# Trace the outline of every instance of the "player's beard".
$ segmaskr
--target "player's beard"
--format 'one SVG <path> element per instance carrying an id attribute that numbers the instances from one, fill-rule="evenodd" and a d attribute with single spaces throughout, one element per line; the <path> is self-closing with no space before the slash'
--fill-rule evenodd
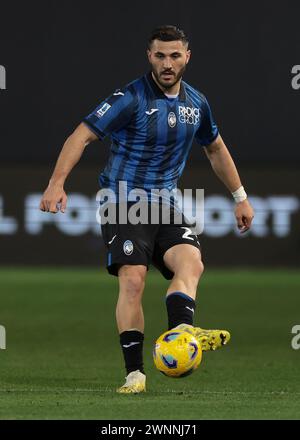
<path id="1" fill-rule="evenodd" d="M 152 71 L 155 78 L 159 85 L 163 88 L 167 90 L 170 89 L 176 84 L 180 81 L 186 69 L 186 65 L 184 65 L 179 71 L 177 74 L 173 74 L 175 73 L 171 71 L 174 76 L 174 78 L 172 82 L 167 82 L 162 79 L 161 75 L 166 72 L 170 72 L 166 69 L 158 74 L 157 70 L 153 67 L 155 66 L 152 66 Z"/>

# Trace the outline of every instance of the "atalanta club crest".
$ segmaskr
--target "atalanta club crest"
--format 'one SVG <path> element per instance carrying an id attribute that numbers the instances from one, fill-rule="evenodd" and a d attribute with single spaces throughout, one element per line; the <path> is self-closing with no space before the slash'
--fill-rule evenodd
<path id="1" fill-rule="evenodd" d="M 124 253 L 127 255 L 131 255 L 133 252 L 133 245 L 132 241 L 128 240 L 127 239 L 124 243 L 123 248 Z"/>
<path id="2" fill-rule="evenodd" d="M 174 112 L 170 112 L 168 116 L 168 125 L 172 128 L 176 126 L 176 116 Z"/>

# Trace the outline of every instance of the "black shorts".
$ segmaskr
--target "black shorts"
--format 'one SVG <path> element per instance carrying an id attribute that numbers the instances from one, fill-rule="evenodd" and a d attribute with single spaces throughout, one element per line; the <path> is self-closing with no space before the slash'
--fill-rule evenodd
<path id="1" fill-rule="evenodd" d="M 183 216 L 181 223 L 162 224 L 162 221 L 158 224 L 144 224 L 140 223 L 136 224 L 120 224 L 119 222 L 102 224 L 102 235 L 107 251 L 107 269 L 110 274 L 117 276 L 119 268 L 124 265 L 144 265 L 148 268 L 151 263 L 159 270 L 166 279 L 172 279 L 174 275 L 166 266 L 163 259 L 165 252 L 172 247 L 179 244 L 189 244 L 200 249 L 199 237 L 194 233 L 184 217 Z"/>

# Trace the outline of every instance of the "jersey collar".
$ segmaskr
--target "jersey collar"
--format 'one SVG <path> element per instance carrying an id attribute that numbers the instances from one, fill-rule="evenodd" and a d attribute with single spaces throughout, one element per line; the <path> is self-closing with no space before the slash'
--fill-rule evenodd
<path id="1" fill-rule="evenodd" d="M 158 100 L 159 99 L 168 99 L 166 95 L 163 92 L 158 86 L 154 80 L 151 71 L 146 75 L 146 80 L 152 92 Z M 183 82 L 181 81 L 180 85 L 180 89 L 178 97 L 180 101 L 185 101 L 186 99 L 185 88 Z"/>

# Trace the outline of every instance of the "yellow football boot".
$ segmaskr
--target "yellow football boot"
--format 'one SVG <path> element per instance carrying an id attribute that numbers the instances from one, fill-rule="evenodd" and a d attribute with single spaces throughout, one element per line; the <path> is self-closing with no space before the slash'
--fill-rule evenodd
<path id="1" fill-rule="evenodd" d="M 146 390 L 146 376 L 138 370 L 132 372 L 127 375 L 125 384 L 121 387 L 117 389 L 117 393 L 131 394 L 135 394 L 143 392 L 147 391 Z"/>
<path id="2" fill-rule="evenodd" d="M 225 330 L 206 330 L 199 327 L 194 327 L 191 325 L 185 324 L 181 324 L 176 327 L 177 329 L 183 330 L 193 335 L 199 342 L 203 351 L 215 350 L 225 345 L 229 342 L 231 336 L 229 332 Z"/>

